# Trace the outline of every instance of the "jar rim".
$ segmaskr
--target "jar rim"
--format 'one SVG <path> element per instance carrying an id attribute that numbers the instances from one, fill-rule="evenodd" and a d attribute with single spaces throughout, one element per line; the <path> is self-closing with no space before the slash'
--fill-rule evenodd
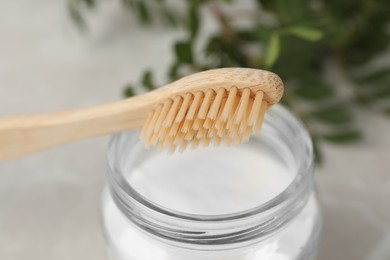
<path id="1" fill-rule="evenodd" d="M 311 177 L 314 165 L 313 162 L 312 143 L 308 133 L 300 121 L 295 118 L 288 110 L 279 105 L 275 105 L 266 113 L 270 113 L 274 116 L 282 118 L 284 124 L 298 133 L 303 138 L 300 138 L 301 145 L 305 151 L 306 158 L 297 158 L 302 161 L 297 162 L 297 172 L 294 178 L 284 190 L 270 200 L 252 208 L 232 213 L 210 215 L 189 213 L 168 209 L 148 199 L 135 190 L 124 178 L 122 174 L 115 165 L 116 159 L 112 155 L 116 153 L 108 153 L 107 157 L 108 161 L 108 177 L 114 199 L 116 198 L 119 204 L 123 206 L 122 210 L 129 214 L 131 218 L 138 214 L 134 211 L 142 211 L 142 216 L 150 216 L 152 222 L 165 218 L 162 222 L 171 224 L 178 221 L 191 222 L 194 224 L 199 223 L 205 223 L 222 224 L 227 222 L 231 223 L 245 219 L 256 219 L 256 221 L 263 220 L 257 223 L 265 224 L 269 220 L 276 221 L 269 217 L 276 211 L 280 212 L 286 211 L 286 207 L 295 201 L 299 201 L 306 202 L 302 198 L 302 194 L 307 192 L 311 187 Z M 123 133 L 112 135 L 109 145 L 109 151 L 113 150 L 117 144 Z M 160 217 L 151 216 L 157 213 Z M 302 191 L 297 194 L 297 189 Z M 304 196 L 307 200 L 308 195 Z M 267 118 L 265 118 L 265 123 L 267 122 Z M 145 222 L 144 218 L 141 222 Z"/>

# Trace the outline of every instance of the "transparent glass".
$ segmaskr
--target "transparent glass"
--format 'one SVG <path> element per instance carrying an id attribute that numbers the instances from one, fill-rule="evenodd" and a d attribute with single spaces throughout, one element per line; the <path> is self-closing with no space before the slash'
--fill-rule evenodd
<path id="1" fill-rule="evenodd" d="M 267 112 L 262 130 L 251 138 L 249 142 L 235 146 L 200 148 L 170 155 L 152 150 L 146 150 L 138 138 L 138 133 L 125 133 L 114 135 L 110 143 L 108 153 L 108 183 L 103 195 L 102 205 L 103 227 L 111 258 L 118 260 L 254 260 L 293 260 L 314 259 L 322 224 L 317 202 L 313 189 L 313 155 L 310 137 L 299 121 L 280 105 L 276 105 Z"/>

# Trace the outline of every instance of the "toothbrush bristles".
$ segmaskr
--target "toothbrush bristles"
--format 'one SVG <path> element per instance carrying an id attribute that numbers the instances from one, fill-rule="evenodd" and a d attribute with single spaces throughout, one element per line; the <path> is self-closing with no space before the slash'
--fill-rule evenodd
<path id="1" fill-rule="evenodd" d="M 264 99 L 264 94 L 261 90 L 254 93 L 247 87 L 241 90 L 233 86 L 228 90 L 224 88 L 220 88 L 216 91 L 209 89 L 205 92 L 199 91 L 195 93 L 187 93 L 182 96 L 178 96 L 167 100 L 150 113 L 141 133 L 140 138 L 146 142 L 146 147 L 156 146 L 160 149 L 169 149 L 170 152 L 174 152 L 178 146 L 180 151 L 184 151 L 188 147 L 196 148 L 201 143 L 204 147 L 212 143 L 216 146 L 223 144 L 228 145 L 232 143 L 236 144 L 247 141 L 252 133 L 258 131 L 261 127 L 265 112 L 268 108 L 268 104 Z"/>

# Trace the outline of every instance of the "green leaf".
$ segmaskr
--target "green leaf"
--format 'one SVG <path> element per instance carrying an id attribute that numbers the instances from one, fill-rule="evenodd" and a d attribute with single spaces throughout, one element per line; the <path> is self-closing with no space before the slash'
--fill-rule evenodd
<path id="1" fill-rule="evenodd" d="M 141 81 L 143 86 L 150 91 L 155 89 L 155 84 L 153 82 L 152 72 L 150 70 L 146 70 L 148 71 L 145 71 L 142 77 L 142 81 Z"/>
<path id="2" fill-rule="evenodd" d="M 221 50 L 221 48 L 222 40 L 220 36 L 217 35 L 215 36 L 210 37 L 208 41 L 205 46 L 204 51 L 207 56 L 208 56 L 211 54 L 215 54 L 220 52 Z"/>
<path id="3" fill-rule="evenodd" d="M 74 1 L 69 1 L 68 4 L 68 13 L 71 19 L 77 26 L 79 30 L 84 31 L 87 29 L 86 23 L 79 9 L 78 3 Z"/>
<path id="4" fill-rule="evenodd" d="M 178 21 L 176 16 L 168 8 L 164 8 L 162 11 L 163 18 L 165 22 L 169 25 L 173 27 L 176 27 L 178 25 Z"/>
<path id="5" fill-rule="evenodd" d="M 386 107 L 388 108 L 383 109 L 383 111 L 385 114 L 390 116 L 390 107 Z"/>
<path id="6" fill-rule="evenodd" d="M 246 30 L 249 30 L 249 33 L 254 34 L 256 38 L 253 40 L 256 40 L 262 43 L 269 41 L 270 38 L 274 31 L 274 30 L 268 27 L 261 24 L 259 24 L 254 27 L 254 28 L 250 30 L 250 28 Z"/>
<path id="7" fill-rule="evenodd" d="M 259 34 L 261 34 L 256 31 L 258 30 L 237 30 L 236 33 L 237 36 L 240 40 L 250 42 L 258 42 L 260 37 Z"/>
<path id="8" fill-rule="evenodd" d="M 178 71 L 180 64 L 176 63 L 174 63 L 170 68 L 168 74 L 169 74 L 169 78 L 172 80 L 176 80 L 178 77 Z"/>
<path id="9" fill-rule="evenodd" d="M 372 95 L 378 99 L 386 99 L 390 97 L 390 83 L 388 83 L 388 84 L 381 88 L 375 91 L 376 92 Z"/>
<path id="10" fill-rule="evenodd" d="M 332 88 L 328 87 L 325 85 L 313 85 L 312 84 L 308 85 L 302 86 L 296 89 L 295 93 L 299 96 L 308 100 L 312 100 L 315 101 L 331 97 L 334 93 Z"/>
<path id="11" fill-rule="evenodd" d="M 287 0 L 258 0 L 259 4 L 264 8 L 270 11 L 276 15 L 279 21 L 283 24 L 291 24 L 295 22 L 305 20 L 307 16 L 312 16 L 313 12 L 312 8 L 308 8 L 311 6 L 307 0 L 293 0 L 295 1 Z"/>
<path id="12" fill-rule="evenodd" d="M 196 36 L 198 32 L 200 23 L 198 9 L 199 11 L 199 2 L 197 1 L 191 1 L 191 4 L 189 8 L 188 15 L 187 25 L 190 35 L 190 39 L 194 39 Z"/>
<path id="13" fill-rule="evenodd" d="M 148 10 L 144 2 L 143 1 L 139 1 L 138 4 L 138 13 L 140 21 L 144 24 L 149 24 L 151 19 L 150 20 L 150 15 Z"/>
<path id="14" fill-rule="evenodd" d="M 319 146 L 319 139 L 314 137 L 312 137 L 313 148 L 314 158 L 314 159 L 317 164 L 321 164 L 323 161 L 323 156 Z"/>
<path id="15" fill-rule="evenodd" d="M 370 95 L 366 95 L 358 94 L 354 97 L 353 101 L 358 105 L 366 106 L 370 104 L 373 100 L 371 96 Z"/>
<path id="16" fill-rule="evenodd" d="M 282 32 L 286 34 L 290 34 L 303 39 L 310 41 L 317 41 L 324 37 L 324 33 L 320 30 L 312 27 L 304 26 L 295 26 L 284 29 Z"/>
<path id="17" fill-rule="evenodd" d="M 362 77 L 359 79 L 367 83 L 376 83 L 382 81 L 387 81 L 390 85 L 390 68 L 386 68 L 381 70 L 380 70 L 373 73 L 367 76 Z"/>
<path id="18" fill-rule="evenodd" d="M 95 0 L 84 0 L 85 4 L 90 8 L 94 8 L 96 5 Z"/>
<path id="19" fill-rule="evenodd" d="M 347 131 L 346 131 L 330 134 L 323 135 L 323 138 L 331 142 L 338 143 L 349 143 L 354 142 L 361 139 L 361 134 L 359 131 L 355 130 L 349 130 Z"/>
<path id="20" fill-rule="evenodd" d="M 130 85 L 127 85 L 124 90 L 123 93 L 124 96 L 127 97 L 132 97 L 136 95 L 135 92 L 134 87 Z"/>
<path id="21" fill-rule="evenodd" d="M 178 62 L 181 63 L 187 63 L 191 64 L 193 61 L 192 48 L 192 44 L 189 42 L 178 42 L 174 44 L 174 49 Z"/>
<path id="22" fill-rule="evenodd" d="M 137 8 L 136 2 L 133 0 L 122 0 L 122 4 L 123 3 L 125 7 L 131 8 L 135 8 L 133 9 Z"/>
<path id="23" fill-rule="evenodd" d="M 280 38 L 279 34 L 275 33 L 273 34 L 272 34 L 268 43 L 265 55 L 265 67 L 268 68 L 272 67 L 278 58 L 280 54 Z"/>
<path id="24" fill-rule="evenodd" d="M 330 107 L 312 112 L 312 116 L 313 116 L 318 119 L 327 123 L 336 124 L 343 124 L 352 122 L 353 117 L 352 119 L 351 113 L 345 108 L 340 106 L 333 106 L 335 107 Z"/>

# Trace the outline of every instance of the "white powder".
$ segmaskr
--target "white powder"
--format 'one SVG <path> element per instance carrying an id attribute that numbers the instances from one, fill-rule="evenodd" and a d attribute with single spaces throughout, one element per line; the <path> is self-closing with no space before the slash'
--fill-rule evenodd
<path id="1" fill-rule="evenodd" d="M 265 145 L 259 147 L 249 144 L 231 147 L 199 149 L 181 154 L 169 155 L 158 153 L 134 164 L 134 161 L 122 166 L 129 184 L 150 201 L 168 209 L 188 213 L 213 215 L 217 214 L 236 213 L 243 210 L 247 210 L 268 201 L 282 192 L 292 181 L 296 173 L 295 165 L 280 161 L 270 148 Z M 271 238 L 245 249 L 229 251 L 197 252 L 193 251 L 185 252 L 173 249 L 168 250 L 166 246 L 140 231 L 121 214 L 107 192 L 103 202 L 103 217 L 110 249 L 113 259 L 124 260 L 249 260 L 297 260 L 310 238 L 317 215 L 317 205 L 313 197 L 304 209 L 288 227 Z"/>
<path id="2" fill-rule="evenodd" d="M 312 259 L 307 257 L 299 258 L 303 252 L 309 252 L 312 250 L 306 246 L 311 239 L 317 239 L 312 234 L 315 222 L 318 216 L 318 211 L 315 199 L 312 197 L 307 205 L 303 210 L 288 227 L 271 238 L 266 240 L 259 244 L 251 246 L 247 248 L 230 251 L 208 251 L 202 252 L 190 251 L 185 251 L 169 248 L 142 232 L 136 227 L 120 212 L 107 191 L 105 191 L 103 199 L 103 220 L 105 224 L 105 231 L 109 248 L 109 252 L 113 260 L 295 260 Z"/>
<path id="3" fill-rule="evenodd" d="M 278 161 L 275 156 L 271 156 L 268 151 L 259 149 L 259 147 L 253 148 L 249 146 L 242 145 L 231 147 L 215 147 L 203 148 L 179 154 L 170 155 L 158 153 L 139 164 L 128 176 L 128 181 L 134 189 L 153 202 L 168 209 L 188 213 L 210 215 L 232 213 L 253 208 L 264 203 L 282 192 L 289 184 L 295 176 L 294 171 L 289 170 L 287 166 Z"/>

